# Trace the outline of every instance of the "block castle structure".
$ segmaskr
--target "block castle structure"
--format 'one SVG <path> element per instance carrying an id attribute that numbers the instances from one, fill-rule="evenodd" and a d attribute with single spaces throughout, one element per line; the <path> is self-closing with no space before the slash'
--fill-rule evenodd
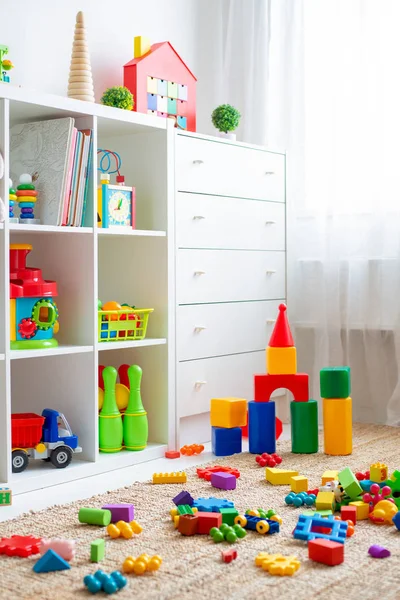
<path id="1" fill-rule="evenodd" d="M 276 428 L 278 424 L 275 415 L 275 402 L 270 401 L 271 394 L 277 389 L 284 388 L 292 392 L 293 400 L 290 404 L 291 417 L 292 453 L 313 453 L 318 452 L 318 402 L 309 398 L 309 382 L 307 374 L 297 373 L 297 361 L 296 350 L 287 317 L 286 307 L 283 303 L 279 307 L 279 314 L 266 351 L 266 374 L 258 374 L 254 376 L 254 401 L 248 402 L 248 422 L 249 452 L 258 454 L 275 452 L 277 433 Z"/>
<path id="2" fill-rule="evenodd" d="M 321 370 L 320 375 L 320 389 L 323 405 L 324 449 L 325 454 L 336 456 L 343 455 L 348 455 L 352 453 L 352 399 L 350 396 L 351 390 L 350 371 L 350 367 L 329 367 Z"/>

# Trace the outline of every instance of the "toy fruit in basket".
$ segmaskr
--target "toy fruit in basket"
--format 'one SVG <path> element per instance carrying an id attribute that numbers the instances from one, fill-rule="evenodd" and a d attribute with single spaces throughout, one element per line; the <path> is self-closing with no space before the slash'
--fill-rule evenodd
<path id="1" fill-rule="evenodd" d="M 153 312 L 154 309 L 137 309 L 126 304 L 122 305 L 114 301 L 110 301 L 101 306 L 99 305 L 98 318 L 99 342 L 134 340 L 140 340 L 145 338 L 146 334 L 149 315 Z M 126 321 L 135 321 L 134 329 L 127 329 Z"/>
<path id="2" fill-rule="evenodd" d="M 12 472 L 17 473 L 24 471 L 28 465 L 29 458 L 49 460 L 56 468 L 65 468 L 70 464 L 73 453 L 82 453 L 82 448 L 78 446 L 78 438 L 73 433 L 64 415 L 56 410 L 44 409 L 41 416 L 34 413 L 17 413 L 11 415 L 12 439 Z"/>

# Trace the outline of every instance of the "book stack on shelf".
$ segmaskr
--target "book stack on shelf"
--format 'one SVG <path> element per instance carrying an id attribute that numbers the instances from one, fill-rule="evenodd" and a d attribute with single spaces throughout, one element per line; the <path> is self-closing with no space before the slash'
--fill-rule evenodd
<path id="1" fill-rule="evenodd" d="M 82 227 L 85 223 L 87 199 L 92 194 L 90 179 L 90 166 L 92 162 L 93 144 L 93 133 L 91 129 L 78 130 L 75 124 L 75 119 L 68 117 L 13 125 L 10 129 L 10 147 L 11 179 L 16 182 L 22 173 L 30 173 L 34 178 L 38 194 L 35 210 L 35 216 L 39 217 L 42 225 Z"/>

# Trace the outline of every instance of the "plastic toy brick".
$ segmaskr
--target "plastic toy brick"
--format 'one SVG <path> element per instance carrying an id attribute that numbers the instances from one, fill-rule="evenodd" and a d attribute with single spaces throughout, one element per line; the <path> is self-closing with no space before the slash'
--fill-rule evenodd
<path id="1" fill-rule="evenodd" d="M 177 523 L 178 523 L 179 518 L 180 514 L 178 510 L 178 507 L 175 508 L 170 510 L 170 512 L 171 520 Z M 190 514 L 194 514 L 199 511 L 198 510 L 196 507 L 190 507 L 192 511 Z M 190 513 L 182 513 L 184 514 L 188 514 Z M 176 520 L 177 518 L 177 522 Z"/>
<path id="2" fill-rule="evenodd" d="M 327 368 L 323 368 L 320 372 L 320 392 L 322 398 L 348 398 L 351 392 L 350 375 L 350 367 L 329 367 Z"/>
<path id="3" fill-rule="evenodd" d="M 222 522 L 232 526 L 234 525 L 234 521 L 236 517 L 239 514 L 237 509 L 233 508 L 220 508 L 219 512 L 222 516 Z"/>
<path id="4" fill-rule="evenodd" d="M 115 523 L 119 521 L 124 521 L 129 522 L 134 519 L 134 504 L 107 504 L 102 507 L 103 510 L 109 510 L 111 513 L 111 522 Z"/>
<path id="5" fill-rule="evenodd" d="M 173 499 L 174 504 L 177 506 L 182 504 L 192 506 L 194 501 L 193 497 L 191 496 L 189 492 L 183 490 L 183 491 L 176 495 Z"/>
<path id="6" fill-rule="evenodd" d="M 131 556 L 126 558 L 123 564 L 123 571 L 126 573 L 133 573 L 136 575 L 141 575 L 148 571 L 157 571 L 160 567 L 162 563 L 162 558 L 156 554 L 152 557 L 146 554 L 142 554 L 136 559 Z"/>
<path id="7" fill-rule="evenodd" d="M 245 426 L 247 421 L 247 402 L 245 399 L 235 398 L 212 398 L 210 404 L 210 423 L 212 427 L 234 428 L 238 427 Z"/>
<path id="8" fill-rule="evenodd" d="M 392 519 L 392 521 L 396 528 L 400 531 L 400 511 L 398 511 Z"/>
<path id="9" fill-rule="evenodd" d="M 391 556 L 391 552 L 387 549 L 381 546 L 377 545 L 372 545 L 368 550 L 369 555 L 373 557 L 374 558 L 384 558 L 389 557 Z"/>
<path id="10" fill-rule="evenodd" d="M 226 524 L 222 524 L 219 528 L 215 527 L 211 528 L 209 533 L 211 537 L 215 543 L 219 543 L 225 540 L 230 543 L 234 543 L 240 539 L 244 538 L 247 535 L 246 532 L 240 525 L 236 524 L 232 527 Z"/>
<path id="11" fill-rule="evenodd" d="M 278 554 L 268 554 L 264 552 L 260 552 L 255 559 L 255 564 L 272 575 L 287 576 L 291 576 L 299 569 L 301 562 L 294 556 L 288 556 L 288 557 Z"/>
<path id="12" fill-rule="evenodd" d="M 318 538 L 334 541 L 340 543 L 344 543 L 348 527 L 348 523 L 340 520 L 336 520 L 331 516 L 327 518 L 323 518 L 319 516 L 308 516 L 300 515 L 299 519 L 293 534 L 295 539 L 299 539 L 307 541 Z M 328 533 L 321 533 L 314 530 L 318 528 L 323 528 L 331 531 Z"/>
<path id="13" fill-rule="evenodd" d="M 399 510 L 400 510 L 400 471 L 396 470 L 392 473 L 392 474 L 389 480 L 386 482 L 388 486 L 392 489 L 392 495 L 395 502 Z"/>
<path id="14" fill-rule="evenodd" d="M 347 505 L 349 506 L 342 506 L 341 509 L 341 519 L 345 521 L 350 520 L 355 524 L 356 524 L 357 520 L 357 508 L 354 506 Z"/>
<path id="15" fill-rule="evenodd" d="M 332 470 L 328 470 L 323 473 L 321 481 L 322 485 L 326 485 L 329 481 L 333 481 L 338 479 L 338 471 Z"/>
<path id="16" fill-rule="evenodd" d="M 298 475 L 298 471 L 285 470 L 274 468 L 266 468 L 266 480 L 270 483 L 274 485 L 290 485 L 291 478 Z"/>
<path id="17" fill-rule="evenodd" d="M 33 566 L 33 571 L 37 573 L 45 573 L 64 570 L 67 570 L 71 568 L 68 562 L 66 561 L 53 550 L 49 549 Z"/>
<path id="18" fill-rule="evenodd" d="M 384 486 L 380 488 L 379 484 L 375 483 L 371 485 L 369 493 L 363 494 L 363 501 L 371 505 L 371 506 L 375 506 L 379 502 L 383 500 L 387 499 L 387 497 L 391 495 L 392 491 L 389 486 Z"/>
<path id="19" fill-rule="evenodd" d="M 256 531 L 260 534 L 271 534 L 278 533 L 280 529 L 280 523 L 277 521 L 247 514 L 243 515 L 238 515 L 235 519 L 235 525 L 239 525 L 245 529 Z"/>
<path id="20" fill-rule="evenodd" d="M 107 533 L 114 539 L 121 537 L 127 539 L 131 539 L 134 534 L 140 534 L 143 529 L 137 521 L 131 521 L 129 524 L 123 521 L 119 521 L 115 524 L 111 524 L 107 526 Z"/>
<path id="21" fill-rule="evenodd" d="M 309 400 L 309 378 L 308 374 L 302 373 L 297 373 L 293 374 L 256 374 L 254 377 L 254 402 L 268 402 L 272 394 L 275 390 L 283 388 L 289 390 L 293 395 L 294 401 L 299 402 L 305 402 Z"/>
<path id="22" fill-rule="evenodd" d="M 372 511 L 369 516 L 370 520 L 375 523 L 380 524 L 392 524 L 392 518 L 396 515 L 398 511 L 396 506 L 393 501 L 387 500 L 380 500 L 374 507 Z"/>
<path id="23" fill-rule="evenodd" d="M 8 506 L 12 505 L 12 493 L 11 489 L 7 488 L 0 488 L 0 506 Z"/>
<path id="24" fill-rule="evenodd" d="M 182 535 L 189 536 L 195 535 L 198 531 L 199 517 L 199 513 L 194 514 L 186 514 L 180 515 L 178 525 L 178 530 Z"/>
<path id="25" fill-rule="evenodd" d="M 223 524 L 222 514 L 218 512 L 204 512 L 200 511 L 197 513 L 198 519 L 198 528 L 197 533 L 202 534 L 209 534 L 210 530 L 214 527 L 218 528 Z"/>
<path id="26" fill-rule="evenodd" d="M 153 484 L 166 484 L 187 483 L 187 476 L 185 472 L 174 472 L 170 473 L 153 473 Z"/>
<path id="27" fill-rule="evenodd" d="M 234 454 L 241 453 L 242 449 L 242 432 L 241 427 L 228 428 L 222 427 L 213 427 L 211 429 L 211 434 L 212 438 L 211 443 L 212 447 L 212 451 L 215 456 L 230 456 Z"/>
<path id="28" fill-rule="evenodd" d="M 344 562 L 344 544 L 324 539 L 316 539 L 308 541 L 308 555 L 311 560 L 330 566 L 334 566 Z"/>
<path id="29" fill-rule="evenodd" d="M 355 475 L 358 481 L 367 480 L 371 479 L 370 478 L 370 472 L 368 471 L 364 472 L 356 472 Z"/>
<path id="30" fill-rule="evenodd" d="M 185 505 L 181 504 L 177 506 L 177 510 L 179 515 L 190 514 L 194 514 L 192 508 L 189 504 Z"/>
<path id="31" fill-rule="evenodd" d="M 83 507 L 79 511 L 78 515 L 78 519 L 80 523 L 95 525 L 103 526 L 104 527 L 110 524 L 111 520 L 111 511 L 107 510 L 92 508 Z"/>
<path id="32" fill-rule="evenodd" d="M 249 401 L 248 406 L 248 428 L 249 452 L 253 454 L 271 453 L 275 453 L 276 449 L 276 406 L 274 401 L 262 402 Z"/>
<path id="33" fill-rule="evenodd" d="M 354 499 L 358 497 L 362 493 L 362 489 L 360 484 L 353 473 L 349 467 L 347 467 L 338 473 L 338 478 L 342 487 L 343 487 L 345 493 L 350 499 Z"/>
<path id="34" fill-rule="evenodd" d="M 282 463 L 282 457 L 281 457 L 275 453 L 270 454 L 268 453 L 262 453 L 261 455 L 257 455 L 255 460 L 257 464 L 261 467 L 274 467 Z"/>
<path id="35" fill-rule="evenodd" d="M 204 451 L 204 445 L 198 444 L 190 444 L 192 445 L 187 445 L 183 446 L 180 450 L 180 454 L 188 456 L 197 455 Z"/>
<path id="36" fill-rule="evenodd" d="M 99 562 L 104 559 L 105 555 L 105 540 L 100 538 L 91 542 L 90 560 L 93 562 Z"/>
<path id="37" fill-rule="evenodd" d="M 75 552 L 75 540 L 71 540 L 52 538 L 54 539 L 42 539 L 39 549 L 41 555 L 45 554 L 49 549 L 53 550 L 66 561 L 70 561 L 74 558 Z"/>
<path id="38" fill-rule="evenodd" d="M 208 481 L 212 480 L 211 479 L 211 474 L 215 472 L 223 472 L 233 474 L 236 478 L 240 478 L 240 473 L 237 469 L 225 466 L 215 465 L 217 466 L 213 466 L 201 468 L 197 468 L 197 474 L 199 478 L 203 478 Z"/>
<path id="39" fill-rule="evenodd" d="M 225 563 L 229 563 L 236 559 L 237 557 L 237 551 L 233 549 L 229 549 L 229 550 L 222 551 L 221 554 L 222 561 Z"/>
<path id="40" fill-rule="evenodd" d="M 314 513 L 316 516 L 318 515 L 322 517 L 328 517 L 332 515 L 333 515 L 333 511 L 330 509 L 325 509 L 323 510 L 319 510 Z"/>
<path id="41" fill-rule="evenodd" d="M 268 346 L 266 354 L 266 369 L 268 374 L 273 375 L 279 375 L 296 374 L 297 370 L 297 352 L 295 347 L 284 347 L 286 348 Z"/>
<path id="42" fill-rule="evenodd" d="M 388 478 L 388 466 L 384 463 L 377 462 L 377 463 L 372 464 L 370 467 L 370 475 L 369 479 L 374 482 L 379 483 L 387 480 Z"/>
<path id="43" fill-rule="evenodd" d="M 180 453 L 179 451 L 171 450 L 165 452 L 165 458 L 172 459 L 180 458 Z"/>
<path id="44" fill-rule="evenodd" d="M 269 346 L 274 347 L 279 347 L 281 348 L 294 346 L 294 341 L 291 332 L 288 320 L 287 313 L 287 309 L 286 305 L 282 303 L 278 306 L 279 313 L 272 333 L 269 342 Z"/>
<path id="45" fill-rule="evenodd" d="M 365 520 L 369 518 L 369 504 L 366 503 L 362 501 L 351 501 L 348 506 L 351 507 L 355 507 L 356 509 L 356 518 L 358 521 L 363 520 Z"/>
<path id="46" fill-rule="evenodd" d="M 217 498 L 213 497 L 208 498 L 199 498 L 194 500 L 193 507 L 197 507 L 198 511 L 207 512 L 218 512 L 222 508 L 234 508 L 234 502 L 224 499 Z"/>
<path id="47" fill-rule="evenodd" d="M 316 500 L 316 495 L 312 494 L 308 494 L 305 492 L 301 492 L 297 494 L 294 492 L 290 492 L 285 498 L 285 503 L 290 506 L 299 507 L 304 506 L 302 505 L 310 506 L 314 505 Z"/>
<path id="48" fill-rule="evenodd" d="M 291 489 L 292 492 L 298 493 L 303 492 L 307 492 L 308 488 L 308 480 L 306 477 L 302 476 L 293 476 L 290 481 Z"/>
<path id="49" fill-rule="evenodd" d="M 8 556 L 12 556 L 27 557 L 39 553 L 40 549 L 41 538 L 36 538 L 32 536 L 24 536 L 14 535 L 9 538 L 1 538 L 0 543 L 0 555 L 4 554 Z"/>
<path id="50" fill-rule="evenodd" d="M 211 473 L 211 482 L 212 486 L 219 489 L 228 490 L 232 490 L 236 489 L 236 477 L 232 474 L 221 472 Z"/>
<path id="51" fill-rule="evenodd" d="M 101 590 L 108 594 L 116 593 L 127 585 L 127 579 L 119 571 L 115 571 L 110 574 L 108 574 L 101 570 L 97 570 L 95 574 L 86 575 L 82 581 L 90 593 L 94 594 Z"/>
<path id="52" fill-rule="evenodd" d="M 316 507 L 317 511 L 322 510 L 334 510 L 335 506 L 335 497 L 334 492 L 328 491 L 330 492 L 322 492 L 320 491 L 317 496 L 316 501 Z"/>

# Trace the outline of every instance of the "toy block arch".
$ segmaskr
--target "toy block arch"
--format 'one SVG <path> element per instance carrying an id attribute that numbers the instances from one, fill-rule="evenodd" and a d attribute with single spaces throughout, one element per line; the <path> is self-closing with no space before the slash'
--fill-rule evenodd
<path id="1" fill-rule="evenodd" d="M 295 402 L 308 402 L 309 398 L 309 378 L 308 374 L 300 373 L 294 374 L 277 375 L 271 374 L 260 374 L 254 376 L 254 400 L 257 402 L 268 402 L 273 392 L 278 389 L 282 388 L 286 389 L 292 393 Z"/>

